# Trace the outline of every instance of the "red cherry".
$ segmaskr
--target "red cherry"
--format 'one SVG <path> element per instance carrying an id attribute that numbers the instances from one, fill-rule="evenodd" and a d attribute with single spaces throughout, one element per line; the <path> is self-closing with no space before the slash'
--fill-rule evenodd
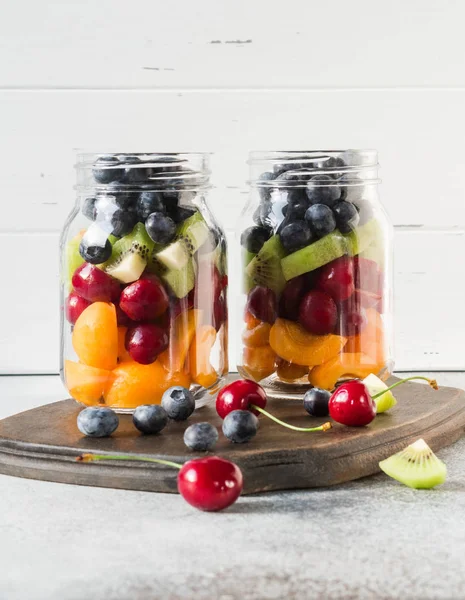
<path id="1" fill-rule="evenodd" d="M 299 307 L 302 299 L 306 292 L 310 289 L 309 274 L 305 274 L 289 280 L 281 295 L 279 303 L 279 316 L 286 319 L 294 321 L 298 321 Z"/>
<path id="2" fill-rule="evenodd" d="M 366 313 L 364 309 L 356 300 L 355 294 L 345 302 L 340 305 L 339 310 L 339 323 L 338 325 L 339 333 L 344 336 L 353 336 L 357 335 L 363 330 L 367 323 Z"/>
<path id="3" fill-rule="evenodd" d="M 101 301 L 104 302 L 117 302 L 119 298 L 121 291 L 120 283 L 102 270 L 96 266 L 84 262 L 75 272 L 72 278 L 72 284 L 75 291 L 83 298 L 91 302 Z"/>
<path id="4" fill-rule="evenodd" d="M 126 332 L 125 345 L 127 350 L 135 362 L 143 364 L 152 364 L 160 353 L 167 349 L 169 342 L 169 337 L 166 330 L 157 325 L 151 324 L 144 324 L 131 328 Z"/>
<path id="5" fill-rule="evenodd" d="M 118 304 L 116 307 L 117 325 L 119 326 L 123 326 L 127 327 L 134 323 L 126 314 L 120 307 Z"/>
<path id="6" fill-rule="evenodd" d="M 227 288 L 228 286 L 228 274 L 227 276 L 226 274 L 222 276 L 221 281 L 221 286 L 223 290 Z"/>
<path id="7" fill-rule="evenodd" d="M 333 261 L 322 267 L 317 277 L 316 287 L 327 293 L 337 302 L 341 302 L 349 298 L 353 293 L 355 289 L 353 260 L 350 257 L 344 256 Z"/>
<path id="8" fill-rule="evenodd" d="M 213 311 L 212 318 L 213 322 L 212 324 L 218 332 L 221 326 L 227 319 L 227 306 L 223 296 L 221 296 L 215 300 L 213 307 Z"/>
<path id="9" fill-rule="evenodd" d="M 81 314 L 91 303 L 74 292 L 71 292 L 66 300 L 65 307 L 65 314 L 67 319 L 70 323 L 74 325 Z"/>
<path id="10" fill-rule="evenodd" d="M 354 271 L 355 287 L 364 291 L 379 295 L 382 295 L 382 290 L 383 284 L 381 271 L 377 263 L 372 260 L 357 256 L 354 260 Z"/>
<path id="11" fill-rule="evenodd" d="M 178 474 L 178 491 L 188 503 L 198 509 L 205 511 L 218 511 L 226 508 L 234 503 L 241 494 L 243 487 L 243 478 L 242 473 L 238 466 L 231 462 L 216 456 L 191 460 L 185 463 Z"/>
<path id="12" fill-rule="evenodd" d="M 332 419 L 339 423 L 349 426 L 364 426 L 373 421 L 376 415 L 376 405 L 368 392 L 367 388 L 361 381 L 353 380 L 338 387 L 329 400 L 329 413 Z"/>
<path id="13" fill-rule="evenodd" d="M 299 308 L 299 323 L 308 331 L 316 335 L 325 335 L 333 332 L 337 323 L 338 315 L 337 307 L 333 299 L 327 294 L 319 290 L 315 290 L 307 293 L 304 297 Z"/>
<path id="14" fill-rule="evenodd" d="M 166 291 L 159 279 L 155 276 L 148 276 L 142 278 L 126 287 L 121 294 L 120 307 L 131 320 L 138 321 L 151 320 L 156 318 L 164 313 L 168 307 L 169 299 Z"/>
<path id="15" fill-rule="evenodd" d="M 222 388 L 218 394 L 216 402 L 216 409 L 219 416 L 224 419 L 229 413 L 235 410 L 249 410 L 258 416 L 259 412 L 250 408 L 250 404 L 255 404 L 261 408 L 265 408 L 267 401 L 267 397 L 265 391 L 260 385 L 253 381 L 245 379 L 241 379 L 233 382 Z"/>
<path id="16" fill-rule="evenodd" d="M 255 286 L 249 293 L 247 301 L 247 310 L 255 317 L 261 321 L 273 324 L 277 317 L 277 300 L 275 292 L 270 289 L 263 286 Z"/>

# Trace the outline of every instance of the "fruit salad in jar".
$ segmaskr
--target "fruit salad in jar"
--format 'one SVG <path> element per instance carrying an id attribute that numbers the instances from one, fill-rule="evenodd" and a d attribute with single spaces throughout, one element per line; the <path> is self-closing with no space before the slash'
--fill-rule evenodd
<path id="1" fill-rule="evenodd" d="M 191 388 L 199 404 L 217 389 L 228 370 L 227 349 L 227 283 L 225 238 L 208 209 L 206 199 L 209 188 L 208 156 L 188 154 L 107 154 L 103 155 L 80 155 L 78 163 L 78 200 L 65 226 L 61 241 L 62 259 L 62 377 L 71 396 L 84 405 L 106 405 L 120 411 L 132 411 L 139 405 L 160 403 L 164 391 L 173 386 Z"/>
<path id="2" fill-rule="evenodd" d="M 251 152 L 251 199 L 244 211 L 240 236 L 243 276 L 241 312 L 243 319 L 238 369 L 242 376 L 264 383 L 270 394 L 275 390 L 280 394 L 303 385 L 332 390 L 340 381 L 351 378 L 363 378 L 372 373 L 385 377 L 392 371 L 391 344 L 391 328 L 390 225 L 377 196 L 378 168 L 376 151 Z"/>

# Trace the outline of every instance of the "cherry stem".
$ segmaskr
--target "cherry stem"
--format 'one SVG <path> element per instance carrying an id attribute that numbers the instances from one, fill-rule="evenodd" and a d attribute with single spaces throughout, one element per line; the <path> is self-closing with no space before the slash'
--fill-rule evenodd
<path id="1" fill-rule="evenodd" d="M 372 400 L 377 398 L 396 387 L 406 382 L 413 380 L 423 380 L 427 382 L 433 389 L 438 390 L 438 385 L 436 380 L 427 378 L 423 376 L 413 376 L 401 380 L 395 383 L 386 389 L 372 396 Z"/>
<path id="2" fill-rule="evenodd" d="M 332 427 L 330 422 L 327 422 L 322 425 L 317 427 L 307 428 L 298 427 L 284 422 L 274 416 L 262 408 L 254 404 L 250 404 L 250 407 L 262 414 L 266 416 L 275 422 L 287 428 L 297 431 L 305 432 L 322 431 L 326 431 Z"/>
<path id="3" fill-rule="evenodd" d="M 82 462 L 89 462 L 104 461 L 108 460 L 113 461 L 117 460 L 124 461 L 130 461 L 151 462 L 179 469 L 181 469 L 183 465 L 169 461 L 165 460 L 146 457 L 140 457 L 132 455 L 126 455 L 122 454 L 116 455 L 102 455 L 92 454 L 83 454 L 77 457 L 75 461 Z"/>

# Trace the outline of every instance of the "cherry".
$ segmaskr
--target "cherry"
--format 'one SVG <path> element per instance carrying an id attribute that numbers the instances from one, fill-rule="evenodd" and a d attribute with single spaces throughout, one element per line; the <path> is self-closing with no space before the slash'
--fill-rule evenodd
<path id="1" fill-rule="evenodd" d="M 262 321 L 272 324 L 274 323 L 277 317 L 277 300 L 275 292 L 272 290 L 263 286 L 255 286 L 249 293 L 247 301 L 247 309 L 253 316 Z"/>
<path id="2" fill-rule="evenodd" d="M 229 413 L 235 410 L 251 410 L 255 415 L 259 414 L 258 410 L 249 408 L 252 404 L 261 408 L 265 408 L 267 401 L 267 397 L 263 388 L 257 383 L 250 380 L 245 379 L 235 381 L 223 387 L 218 394 L 216 402 L 216 409 L 219 416 L 224 419 Z"/>
<path id="3" fill-rule="evenodd" d="M 352 258 L 347 256 L 343 256 L 322 267 L 317 277 L 316 283 L 316 287 L 327 293 L 337 302 L 341 302 L 348 299 L 353 293 L 355 289 L 354 272 L 354 266 Z"/>
<path id="4" fill-rule="evenodd" d="M 338 315 L 337 307 L 333 299 L 327 294 L 318 290 L 314 290 L 307 293 L 301 302 L 299 309 L 299 323 L 308 331 L 316 335 L 325 335 L 333 332 L 337 323 Z"/>
<path id="5" fill-rule="evenodd" d="M 85 299 L 74 292 L 71 292 L 66 300 L 65 305 L 65 314 L 67 319 L 70 323 L 74 325 L 81 314 L 88 306 L 90 306 L 91 302 Z"/>
<path id="6" fill-rule="evenodd" d="M 357 380 L 353 380 L 341 385 L 331 396 L 329 403 L 329 413 L 332 419 L 341 424 L 358 427 L 367 425 L 374 420 L 376 413 L 376 404 L 370 395 L 364 383 Z"/>
<path id="7" fill-rule="evenodd" d="M 126 314 L 130 318 L 135 321 L 153 320 L 163 314 L 168 307 L 169 299 L 166 291 L 159 279 L 155 276 L 145 276 L 126 287 L 121 294 L 120 303 L 120 307 Z"/>
<path id="8" fill-rule="evenodd" d="M 221 326 L 227 319 L 227 305 L 222 295 L 215 300 L 213 305 L 212 324 L 218 332 Z"/>
<path id="9" fill-rule="evenodd" d="M 127 327 L 131 325 L 131 324 L 135 324 L 126 314 L 120 307 L 119 305 L 116 305 L 116 309 L 117 323 L 118 326 L 123 326 Z"/>
<path id="10" fill-rule="evenodd" d="M 139 456 L 122 454 L 112 455 L 82 454 L 75 459 L 79 462 L 91 462 L 113 460 L 147 462 L 155 463 L 179 469 L 177 480 L 178 491 L 187 502 L 199 510 L 208 511 L 218 511 L 227 508 L 237 500 L 243 490 L 243 475 L 237 464 L 216 456 L 190 460 L 183 465 L 170 461 Z"/>
<path id="11" fill-rule="evenodd" d="M 219 457 L 214 456 L 205 458 L 191 460 L 184 464 L 178 475 L 178 490 L 185 500 L 194 507 L 204 511 L 217 511 L 225 509 L 234 503 L 241 494 L 243 487 L 243 479 L 242 472 L 236 464 Z"/>
<path id="12" fill-rule="evenodd" d="M 359 334 L 363 330 L 367 323 L 367 317 L 364 309 L 356 300 L 355 295 L 339 306 L 339 331 L 342 336 L 354 336 Z"/>
<path id="13" fill-rule="evenodd" d="M 279 316 L 288 320 L 297 321 L 299 312 L 299 306 L 302 298 L 310 288 L 309 274 L 304 274 L 289 280 L 281 295 L 279 303 Z"/>
<path id="14" fill-rule="evenodd" d="M 169 341 L 169 337 L 166 330 L 157 325 L 151 324 L 144 324 L 131 328 L 126 332 L 125 345 L 126 349 L 134 360 L 141 364 L 150 364 L 154 362 L 159 354 L 161 354 L 168 347 Z"/>
<path id="15" fill-rule="evenodd" d="M 96 266 L 84 262 L 75 272 L 72 278 L 72 284 L 75 291 L 83 298 L 91 302 L 101 301 L 104 302 L 117 302 L 119 298 L 121 291 L 120 283 L 102 270 Z"/>
<path id="16" fill-rule="evenodd" d="M 382 274 L 378 265 L 375 261 L 357 256 L 354 259 L 354 273 L 355 287 L 366 292 L 370 292 L 379 296 L 381 296 L 382 284 Z"/>

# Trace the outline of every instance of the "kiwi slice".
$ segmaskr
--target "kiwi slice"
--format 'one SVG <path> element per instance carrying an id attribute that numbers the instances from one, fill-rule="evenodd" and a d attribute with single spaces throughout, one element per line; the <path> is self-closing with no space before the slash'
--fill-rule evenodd
<path id="1" fill-rule="evenodd" d="M 176 270 L 184 269 L 192 256 L 209 238 L 209 230 L 207 225 L 201 214 L 197 211 L 196 213 L 187 219 L 177 228 L 176 239 L 162 250 L 156 253 L 155 260 L 162 264 L 165 268 Z"/>
<path id="2" fill-rule="evenodd" d="M 243 274 L 244 272 L 243 279 L 243 292 L 248 293 L 254 286 L 254 282 L 248 274 L 246 268 L 250 263 L 257 255 L 251 252 L 242 247 L 242 254 Z"/>
<path id="3" fill-rule="evenodd" d="M 379 224 L 376 219 L 372 219 L 345 236 L 348 246 L 349 253 L 352 257 L 365 251 L 375 240 L 381 233 Z"/>
<path id="4" fill-rule="evenodd" d="M 282 292 L 286 284 L 286 281 L 283 275 L 282 268 L 282 260 L 285 255 L 285 250 L 281 243 L 278 235 L 274 235 L 269 240 L 265 242 L 257 255 L 251 259 L 246 268 L 244 273 L 250 278 L 251 286 L 262 285 L 274 291 L 278 294 Z"/>
<path id="5" fill-rule="evenodd" d="M 379 466 L 387 475 L 412 488 L 419 489 L 430 489 L 445 482 L 447 474 L 447 470 L 446 466 L 433 452 L 423 439 L 419 439 L 402 451 L 380 462 Z"/>
<path id="6" fill-rule="evenodd" d="M 144 225 L 138 222 L 131 233 L 123 237 L 115 242 L 112 249 L 112 255 L 108 261 L 102 265 L 105 271 L 122 282 L 125 283 L 130 283 L 137 280 L 145 269 L 153 251 L 155 244 L 148 235 Z"/>
<path id="7" fill-rule="evenodd" d="M 391 391 L 387 391 L 377 398 L 374 399 L 377 414 L 385 412 L 396 405 L 397 401 Z M 363 382 L 367 388 L 370 395 L 373 396 L 388 389 L 388 386 L 373 373 L 364 378 Z"/>
<path id="8" fill-rule="evenodd" d="M 336 230 L 315 242 L 283 258 L 281 262 L 282 269 L 284 276 L 287 281 L 302 274 L 312 271 L 348 253 L 348 243 L 345 237 L 337 230 Z"/>
<path id="9" fill-rule="evenodd" d="M 183 298 L 188 295 L 190 291 L 194 288 L 195 280 L 195 275 L 192 260 L 190 259 L 182 269 L 168 269 L 163 273 L 161 275 L 162 279 L 167 283 L 177 298 Z"/>

